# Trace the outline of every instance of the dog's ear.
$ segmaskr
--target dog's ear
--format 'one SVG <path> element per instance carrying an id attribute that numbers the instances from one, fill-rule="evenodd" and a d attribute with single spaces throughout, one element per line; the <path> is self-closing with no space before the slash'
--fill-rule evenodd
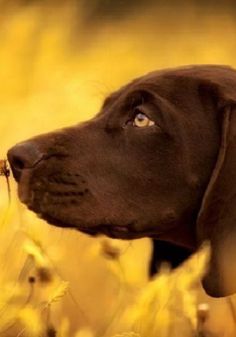
<path id="1" fill-rule="evenodd" d="M 236 80 L 235 85 L 231 83 L 217 90 L 218 109 L 221 132 L 221 142 L 216 163 L 204 195 L 197 221 L 197 237 L 200 243 L 207 240 L 211 243 L 211 256 L 209 266 L 206 274 L 203 280 L 203 286 L 208 294 L 215 297 L 225 296 L 236 292 Z"/>

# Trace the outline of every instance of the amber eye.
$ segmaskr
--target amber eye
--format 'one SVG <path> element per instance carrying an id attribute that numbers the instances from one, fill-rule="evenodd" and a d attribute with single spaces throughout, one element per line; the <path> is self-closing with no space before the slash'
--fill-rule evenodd
<path id="1" fill-rule="evenodd" d="M 151 126 L 155 124 L 154 121 L 153 121 L 147 117 L 144 113 L 140 112 L 139 112 L 135 117 L 133 121 L 133 126 L 141 128 L 143 127 L 147 127 Z"/>

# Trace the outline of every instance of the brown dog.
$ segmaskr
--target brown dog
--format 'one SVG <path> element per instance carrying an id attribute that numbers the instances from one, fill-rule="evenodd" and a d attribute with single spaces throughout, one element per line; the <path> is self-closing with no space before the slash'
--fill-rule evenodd
<path id="1" fill-rule="evenodd" d="M 236 154 L 236 71 L 230 68 L 221 66 L 193 66 L 183 68 L 153 72 L 126 85 L 106 99 L 98 115 L 88 122 L 37 137 L 17 145 L 9 151 L 8 156 L 15 177 L 19 184 L 19 197 L 28 207 L 50 223 L 62 227 L 72 227 L 91 235 L 102 233 L 114 238 L 133 239 L 147 236 L 168 243 L 161 247 L 161 253 L 166 252 L 174 245 L 186 249 L 177 264 L 192 252 L 205 240 L 210 240 L 212 247 L 212 255 L 209 270 L 203 281 L 207 293 L 213 296 L 222 296 L 236 291 L 236 275 L 234 282 L 230 282 L 234 265 L 227 258 L 235 253 L 236 232 Z"/>

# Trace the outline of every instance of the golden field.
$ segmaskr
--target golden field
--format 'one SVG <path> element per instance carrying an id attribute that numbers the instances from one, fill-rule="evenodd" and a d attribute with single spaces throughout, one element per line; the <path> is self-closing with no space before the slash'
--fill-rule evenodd
<path id="1" fill-rule="evenodd" d="M 1 176 L 0 186 L 0 336 L 7 337 L 29 336 L 90 337 L 190 337 L 197 336 L 231 337 L 236 336 L 236 297 L 216 300 L 208 298 L 201 289 L 198 281 L 204 270 L 208 254 L 207 247 L 181 268 L 171 274 L 166 266 L 153 282 L 148 281 L 147 272 L 151 249 L 149 239 L 126 242 L 104 238 L 94 239 L 80 233 L 51 227 L 24 208 L 18 201 L 14 182 L 11 178 L 11 200 L 9 204 L 6 182 Z M 26 5 L 11 1 L 7 3 L 0 1 L 0 159 L 5 158 L 7 149 L 17 142 L 37 134 L 80 122 L 93 116 L 99 109 L 104 97 L 127 81 L 154 69 L 187 64 L 207 63 L 236 65 L 235 57 L 236 47 L 236 23 L 233 8 L 225 6 L 203 7 L 187 3 L 183 7 L 174 5 L 146 6 L 139 10 L 129 10 L 122 19 L 102 19 L 95 22 L 85 20 L 85 1 L 31 1 Z"/>

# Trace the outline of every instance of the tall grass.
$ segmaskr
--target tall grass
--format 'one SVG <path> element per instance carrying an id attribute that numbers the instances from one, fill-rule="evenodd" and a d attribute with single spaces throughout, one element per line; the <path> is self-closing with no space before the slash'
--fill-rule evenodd
<path id="1" fill-rule="evenodd" d="M 166 267 L 152 283 L 147 280 L 147 267 L 150 256 L 151 247 L 148 239 L 126 242 L 104 239 L 93 239 L 76 232 L 52 228 L 24 208 L 18 201 L 13 180 L 11 180 L 12 200 L 8 209 L 7 185 L 1 176 L 0 185 L 0 336 L 9 336 L 114 337 L 150 337 L 235 336 L 234 300 L 210 300 L 204 295 L 197 282 L 204 269 L 206 253 L 202 252 L 186 265 L 172 273 Z M 123 20 L 96 20 L 96 24 L 85 20 L 84 1 L 46 1 L 28 2 L 27 6 L 18 1 L 0 2 L 0 136 L 0 158 L 5 158 L 6 150 L 15 143 L 39 133 L 82 121 L 94 115 L 107 94 L 134 77 L 155 69 L 185 64 L 206 63 L 216 63 L 236 65 L 234 55 L 236 50 L 235 39 L 236 25 L 234 15 L 227 7 L 208 7 L 193 5 L 182 7 L 161 6 L 143 7 L 141 11 L 129 11 Z"/>

